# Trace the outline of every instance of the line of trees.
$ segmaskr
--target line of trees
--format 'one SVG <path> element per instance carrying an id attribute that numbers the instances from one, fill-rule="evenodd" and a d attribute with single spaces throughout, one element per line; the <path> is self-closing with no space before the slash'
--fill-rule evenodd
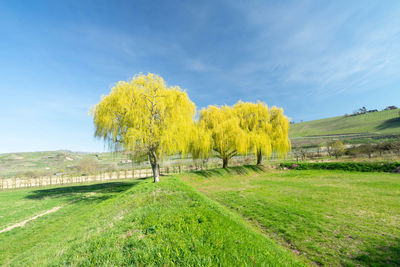
<path id="1" fill-rule="evenodd" d="M 224 168 L 228 167 L 229 161 L 234 155 L 241 154 L 255 153 L 257 160 L 257 164 L 261 164 L 263 155 L 268 157 L 275 152 L 284 158 L 291 147 L 288 135 L 289 127 L 289 120 L 283 113 L 283 109 L 275 107 L 270 108 L 262 102 L 252 103 L 240 101 L 233 106 L 209 106 L 201 110 L 199 119 L 195 120 L 196 107 L 187 94 L 177 86 L 167 86 L 165 82 L 160 76 L 151 73 L 146 75 L 140 74 L 135 76 L 130 82 L 118 82 L 111 90 L 110 94 L 102 97 L 101 101 L 91 109 L 95 127 L 95 136 L 105 140 L 112 150 L 123 150 L 139 158 L 147 157 L 153 170 L 154 182 L 159 182 L 160 169 L 159 163 L 165 156 L 179 153 L 183 155 L 190 153 L 194 159 L 207 159 L 214 150 L 222 160 Z"/>
<path id="2" fill-rule="evenodd" d="M 357 156 L 364 155 L 371 159 L 375 155 L 379 154 L 380 157 L 385 153 L 393 153 L 400 154 L 400 142 L 385 142 L 373 144 L 371 143 L 367 143 L 359 145 L 354 145 L 347 148 L 344 143 L 340 140 L 336 140 L 328 143 L 327 150 L 329 156 L 335 156 L 337 160 L 339 157 L 344 155 L 353 156 Z"/>
<path id="3" fill-rule="evenodd" d="M 351 156 L 365 155 L 369 158 L 371 158 L 375 155 L 379 154 L 379 156 L 382 156 L 382 154 L 389 153 L 395 153 L 399 155 L 400 155 L 400 141 L 396 141 L 394 142 L 385 142 L 374 144 L 369 144 L 369 143 L 358 145 L 360 146 L 353 146 L 349 148 L 346 149 L 345 154 Z"/>
<path id="4" fill-rule="evenodd" d="M 324 147 L 329 157 L 334 157 L 337 159 L 342 156 L 358 157 L 359 156 L 366 156 L 369 158 L 376 156 L 381 156 L 385 154 L 395 154 L 400 155 L 400 141 L 385 142 L 377 143 L 368 143 L 353 145 L 346 145 L 340 140 L 331 140 L 333 141 L 320 143 L 317 147 L 313 146 L 308 147 L 312 149 L 317 149 L 317 152 L 315 153 L 308 150 L 304 147 L 299 147 L 294 149 L 293 154 L 297 161 L 302 160 L 310 159 L 314 159 L 323 156 L 321 148 Z"/>
<path id="5" fill-rule="evenodd" d="M 353 113 L 349 115 L 350 114 L 346 114 L 343 116 L 347 117 L 350 116 L 354 116 L 361 115 L 369 113 L 378 112 L 378 110 L 377 109 L 367 110 L 366 107 L 362 107 L 357 110 L 353 111 Z M 390 110 L 394 110 L 399 108 L 396 106 L 387 106 L 386 108 L 382 109 L 382 111 Z"/>

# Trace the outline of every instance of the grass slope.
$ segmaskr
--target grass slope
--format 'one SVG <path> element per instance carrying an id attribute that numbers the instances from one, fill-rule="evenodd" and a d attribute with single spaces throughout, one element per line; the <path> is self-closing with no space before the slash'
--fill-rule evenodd
<path id="1" fill-rule="evenodd" d="M 315 136 L 337 134 L 360 133 L 396 134 L 400 134 L 400 114 L 399 116 L 400 109 L 394 110 L 382 111 L 355 116 L 344 117 L 344 116 L 335 117 L 324 119 L 292 124 L 290 128 L 290 137 L 294 137 Z"/>
<path id="2" fill-rule="evenodd" d="M 58 206 L 62 206 L 80 201 L 87 201 L 96 199 L 109 198 L 118 193 L 131 186 L 131 182 L 124 183 L 120 182 L 111 182 L 113 183 L 93 184 L 56 187 L 49 187 L 45 189 L 23 189 L 0 191 L 0 229 L 3 229 L 14 224 L 25 220 Z"/>
<path id="3" fill-rule="evenodd" d="M 196 191 L 176 177 L 162 177 L 160 184 L 153 184 L 150 180 L 134 180 L 110 183 L 29 190 L 19 190 L 0 192 L 0 196 L 7 201 L 1 207 L 7 218 L 3 224 L 10 224 L 37 213 L 45 206 L 48 207 L 64 203 L 64 207 L 54 213 L 46 215 L 28 223 L 24 227 L 0 234 L 0 265 L 34 266 L 53 265 L 99 265 L 108 266 L 112 265 L 181 266 L 277 266 L 302 265 L 292 254 L 274 243 L 245 222 L 242 218 Z M 8 200 L 9 195 L 15 195 L 16 201 Z M 23 210 L 17 215 L 11 212 L 15 209 Z M 32 211 L 27 210 L 33 203 L 34 207 Z M 43 203 L 35 206 L 34 202 Z"/>
<path id="4" fill-rule="evenodd" d="M 376 173 L 352 173 L 340 171 L 277 171 L 267 173 L 257 169 L 251 171 L 245 168 L 234 168 L 227 171 L 222 170 L 204 171 L 185 176 L 185 180 L 206 195 L 238 213 L 255 225 L 266 235 L 272 238 L 277 242 L 293 250 L 302 257 L 318 264 L 331 266 L 346 265 L 400 266 L 400 176 L 396 174 Z"/>

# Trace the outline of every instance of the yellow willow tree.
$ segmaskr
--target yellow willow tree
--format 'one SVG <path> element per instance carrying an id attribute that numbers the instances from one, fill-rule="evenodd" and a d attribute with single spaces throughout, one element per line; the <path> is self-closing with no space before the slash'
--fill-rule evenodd
<path id="1" fill-rule="evenodd" d="M 159 76 L 151 73 L 146 75 L 141 74 L 137 75 L 129 82 L 122 81 L 112 88 L 110 94 L 102 97 L 101 101 L 91 109 L 91 113 L 94 117 L 95 131 L 95 136 L 103 139 L 114 149 L 121 149 L 136 154 L 146 153 L 153 171 L 154 182 L 159 182 L 159 162 L 166 155 L 178 153 L 184 154 L 188 152 L 195 114 L 195 106 L 186 93 L 177 86 L 167 87 L 166 82 Z"/>
<path id="2" fill-rule="evenodd" d="M 211 151 L 212 147 L 212 139 L 210 130 L 205 128 L 204 123 L 204 121 L 197 121 L 192 129 L 191 139 L 190 144 L 190 149 L 189 149 L 193 159 L 208 159 L 209 157 L 209 152 Z"/>
<path id="3" fill-rule="evenodd" d="M 208 151 L 211 149 L 218 153 L 223 162 L 223 168 L 226 168 L 230 159 L 239 153 L 246 153 L 249 145 L 247 133 L 241 129 L 239 124 L 240 122 L 234 111 L 231 107 L 227 106 L 215 107 L 217 106 L 210 106 L 206 109 L 202 109 L 200 112 L 200 116 L 198 122 L 196 123 L 197 133 L 196 138 L 193 143 L 192 150 L 192 155 L 195 157 L 203 157 L 208 156 Z"/>
<path id="4" fill-rule="evenodd" d="M 278 154 L 282 158 L 286 156 L 291 149 L 291 143 L 289 137 L 289 128 L 290 124 L 289 120 L 283 113 L 283 109 L 273 106 L 270 110 L 270 122 L 272 126 L 272 150 Z"/>
<path id="5" fill-rule="evenodd" d="M 267 105 L 261 102 L 253 103 L 239 101 L 233 108 L 240 121 L 240 127 L 246 132 L 250 144 L 249 147 L 255 155 L 257 160 L 257 165 L 261 164 L 263 155 L 269 157 L 274 152 L 281 156 L 285 156 L 290 149 L 290 142 L 288 137 L 289 123 L 288 119 L 283 114 L 283 110 L 275 107 L 273 107 L 269 110 Z"/>
<path id="6" fill-rule="evenodd" d="M 236 112 L 236 114 L 239 118 L 240 122 L 240 127 L 247 133 L 249 140 L 250 144 L 250 148 L 254 153 L 257 159 L 257 165 L 261 164 L 262 159 L 262 155 L 270 156 L 272 152 L 272 125 L 270 122 L 270 116 L 268 108 L 264 103 L 259 102 L 255 103 L 243 102 L 240 101 L 233 107 Z"/>

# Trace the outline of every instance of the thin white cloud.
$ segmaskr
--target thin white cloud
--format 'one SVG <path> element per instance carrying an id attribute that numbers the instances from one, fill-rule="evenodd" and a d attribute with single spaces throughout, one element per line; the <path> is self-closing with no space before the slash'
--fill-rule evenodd
<path id="1" fill-rule="evenodd" d="M 255 5 L 245 5 L 240 7 L 243 11 L 249 25 L 259 31 L 256 37 L 248 42 L 248 46 L 255 51 L 259 57 L 251 59 L 232 71 L 237 78 L 239 74 L 246 75 L 251 75 L 258 72 L 264 72 L 266 80 L 276 74 L 276 82 L 280 85 L 301 84 L 309 86 L 308 93 L 317 96 L 326 97 L 347 91 L 367 91 L 377 85 L 377 80 L 383 82 L 400 69 L 400 32 L 399 5 L 395 5 L 370 21 L 368 17 L 371 7 L 342 9 L 334 4 L 324 7 L 320 6 L 314 10 L 316 2 L 289 3 L 272 4 L 259 3 Z M 359 20 L 362 16 L 362 21 L 355 21 L 356 25 L 352 26 L 353 20 Z"/>
<path id="2" fill-rule="evenodd" d="M 199 72 L 206 72 L 215 71 L 218 69 L 214 66 L 209 64 L 202 60 L 198 59 L 193 59 L 188 56 L 183 58 L 184 66 L 188 69 L 192 71 Z"/>

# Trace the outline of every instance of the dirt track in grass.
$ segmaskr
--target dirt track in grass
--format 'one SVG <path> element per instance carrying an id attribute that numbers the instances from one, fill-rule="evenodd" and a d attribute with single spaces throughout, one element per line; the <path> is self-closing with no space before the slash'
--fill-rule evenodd
<path id="1" fill-rule="evenodd" d="M 0 231 L 0 233 L 8 232 L 9 231 L 13 230 L 13 229 L 18 227 L 22 227 L 27 223 L 36 219 L 40 217 L 57 211 L 64 206 L 58 206 L 56 207 L 55 207 L 42 213 L 32 217 L 23 221 L 10 226 Z"/>

